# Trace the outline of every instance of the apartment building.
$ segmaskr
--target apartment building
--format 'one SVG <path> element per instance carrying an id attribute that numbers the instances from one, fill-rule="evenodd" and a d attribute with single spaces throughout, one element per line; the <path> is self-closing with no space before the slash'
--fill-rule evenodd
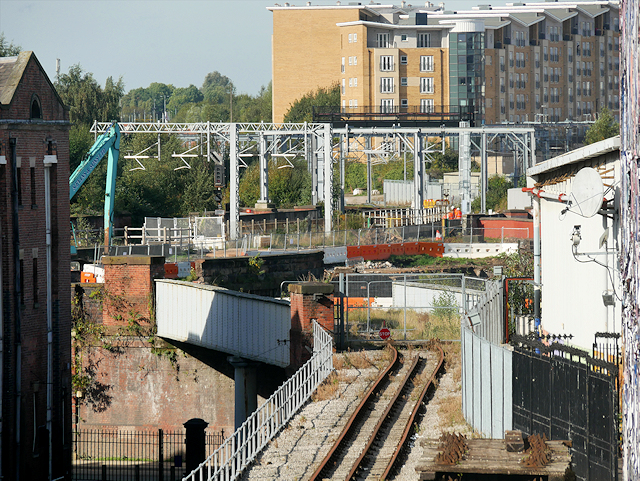
<path id="1" fill-rule="evenodd" d="M 273 14 L 273 119 L 279 123 L 294 101 L 319 87 L 341 86 L 341 111 L 396 112 L 473 112 L 475 125 L 511 122 L 589 120 L 605 105 L 618 116 L 619 104 L 619 6 L 617 1 L 517 3 L 500 6 L 482 5 L 466 11 L 447 11 L 442 3 L 437 8 L 430 3 L 420 8 L 403 3 L 398 6 L 360 3 L 295 6 L 287 3 L 268 8 Z"/>

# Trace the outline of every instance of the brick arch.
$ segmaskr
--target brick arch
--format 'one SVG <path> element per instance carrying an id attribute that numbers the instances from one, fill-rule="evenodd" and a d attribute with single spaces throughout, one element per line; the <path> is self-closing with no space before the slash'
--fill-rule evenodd
<path id="1" fill-rule="evenodd" d="M 38 95 L 34 93 L 31 98 L 30 106 L 29 119 L 43 119 L 41 103 L 40 99 Z"/>

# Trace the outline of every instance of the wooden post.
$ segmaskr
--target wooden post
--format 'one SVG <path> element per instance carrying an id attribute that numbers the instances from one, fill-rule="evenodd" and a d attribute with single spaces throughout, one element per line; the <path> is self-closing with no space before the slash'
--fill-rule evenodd
<path id="1" fill-rule="evenodd" d="M 124 228 L 124 243 L 126 247 L 128 244 L 128 226 L 125 225 Z"/>

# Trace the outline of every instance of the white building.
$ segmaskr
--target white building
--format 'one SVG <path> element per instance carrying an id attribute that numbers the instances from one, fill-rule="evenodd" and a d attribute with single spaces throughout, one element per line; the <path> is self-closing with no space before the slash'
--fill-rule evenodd
<path id="1" fill-rule="evenodd" d="M 527 170 L 529 186 L 533 187 L 534 207 L 539 203 L 541 242 L 541 325 L 544 332 L 557 335 L 572 334 L 568 343 L 587 350 L 591 350 L 596 332 L 621 332 L 621 287 L 618 268 L 618 256 L 620 240 L 619 215 L 617 204 L 620 193 L 620 137 L 614 137 L 545 161 Z M 602 199 L 610 202 L 601 205 Z"/>

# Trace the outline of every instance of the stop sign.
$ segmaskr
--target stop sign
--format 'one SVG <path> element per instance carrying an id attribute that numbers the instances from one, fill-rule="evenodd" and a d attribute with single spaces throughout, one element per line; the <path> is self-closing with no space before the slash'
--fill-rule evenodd
<path id="1" fill-rule="evenodd" d="M 385 340 L 389 338 L 391 333 L 390 334 L 390 330 L 388 328 L 384 327 L 379 331 L 379 335 L 382 340 Z"/>

